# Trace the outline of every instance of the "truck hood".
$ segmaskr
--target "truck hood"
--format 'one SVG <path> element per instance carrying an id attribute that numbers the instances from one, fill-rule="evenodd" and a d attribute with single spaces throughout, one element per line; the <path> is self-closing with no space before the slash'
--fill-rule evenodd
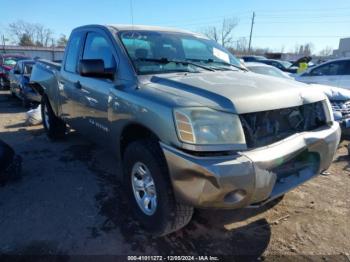
<path id="1" fill-rule="evenodd" d="M 285 79 L 266 76 L 249 72 L 235 71 L 225 71 L 219 72 L 213 72 L 182 74 L 169 74 L 148 76 L 139 78 L 144 87 L 155 89 L 159 92 L 163 92 L 172 97 L 178 106 L 205 106 L 220 110 L 239 114 L 246 113 L 264 111 L 297 106 L 326 99 L 324 94 L 313 89 L 302 83 Z"/>
<path id="2" fill-rule="evenodd" d="M 316 89 L 321 91 L 328 97 L 330 101 L 346 101 L 350 100 L 350 90 L 342 88 L 340 88 L 332 86 L 315 84 L 310 84 L 310 86 Z"/>

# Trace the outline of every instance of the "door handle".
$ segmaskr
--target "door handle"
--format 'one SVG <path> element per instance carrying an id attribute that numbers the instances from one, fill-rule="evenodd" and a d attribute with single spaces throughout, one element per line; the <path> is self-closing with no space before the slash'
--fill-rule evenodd
<path id="1" fill-rule="evenodd" d="M 81 81 L 78 81 L 74 83 L 74 87 L 78 89 L 81 89 L 82 87 L 81 83 L 79 82 Z"/>

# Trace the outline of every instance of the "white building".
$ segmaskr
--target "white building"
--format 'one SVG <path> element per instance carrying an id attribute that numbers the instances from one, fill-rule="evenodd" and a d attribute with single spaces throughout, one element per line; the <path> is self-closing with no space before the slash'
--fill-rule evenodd
<path id="1" fill-rule="evenodd" d="M 333 55 L 337 57 L 350 57 L 350 37 L 348 38 L 346 38 L 340 39 L 339 46 L 339 48 L 333 51 Z"/>
<path id="2" fill-rule="evenodd" d="M 19 54 L 28 56 L 34 58 L 39 57 L 37 58 L 45 59 L 53 61 L 58 61 L 63 59 L 64 49 L 65 48 L 57 47 L 29 47 L 21 46 L 7 45 L 3 46 L 4 45 L 0 46 L 0 53 Z"/>

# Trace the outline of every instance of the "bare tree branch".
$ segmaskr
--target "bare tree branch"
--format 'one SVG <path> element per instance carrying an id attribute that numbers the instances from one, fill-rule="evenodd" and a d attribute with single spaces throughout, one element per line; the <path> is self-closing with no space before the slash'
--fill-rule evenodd
<path id="1" fill-rule="evenodd" d="M 226 47 L 232 45 L 233 40 L 232 33 L 234 29 L 237 25 L 238 23 L 236 19 L 224 19 L 220 28 L 219 28 L 215 26 L 210 26 L 201 31 L 201 32 L 209 38 L 212 39 L 217 42 Z"/>
<path id="2" fill-rule="evenodd" d="M 22 41 L 23 44 L 23 36 L 26 41 L 24 42 L 31 42 L 35 44 L 37 46 L 43 46 L 47 47 L 49 45 L 49 41 L 52 39 L 53 31 L 50 29 L 45 27 L 41 24 L 36 24 L 25 22 L 21 20 L 9 24 L 9 29 L 10 33 L 14 36 L 18 44 Z"/>

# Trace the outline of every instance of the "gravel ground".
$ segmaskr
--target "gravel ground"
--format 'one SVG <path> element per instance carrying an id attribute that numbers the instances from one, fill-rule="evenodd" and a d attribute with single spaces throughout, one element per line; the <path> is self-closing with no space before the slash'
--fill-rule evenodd
<path id="1" fill-rule="evenodd" d="M 350 159 L 345 148 L 349 141 L 342 141 L 334 162 L 329 170 L 330 175 L 321 175 L 289 193 L 279 203 L 272 203 L 270 209 L 229 211 L 197 210 L 191 223 L 183 230 L 159 239 L 153 239 L 144 234 L 130 217 L 128 207 L 124 200 L 121 187 L 116 176 L 121 171 L 112 154 L 100 147 L 94 145 L 72 131 L 63 142 L 49 142 L 41 125 L 29 128 L 24 124 L 25 112 L 20 103 L 5 91 L 0 91 L 0 138 L 11 145 L 23 159 L 23 177 L 0 187 L 0 254 L 60 254 L 69 256 L 74 255 L 158 255 L 249 255 L 253 258 L 263 257 L 265 259 L 287 255 L 303 255 L 298 258 L 350 261 Z M 296 256 L 288 256 L 283 258 L 293 260 Z"/>

